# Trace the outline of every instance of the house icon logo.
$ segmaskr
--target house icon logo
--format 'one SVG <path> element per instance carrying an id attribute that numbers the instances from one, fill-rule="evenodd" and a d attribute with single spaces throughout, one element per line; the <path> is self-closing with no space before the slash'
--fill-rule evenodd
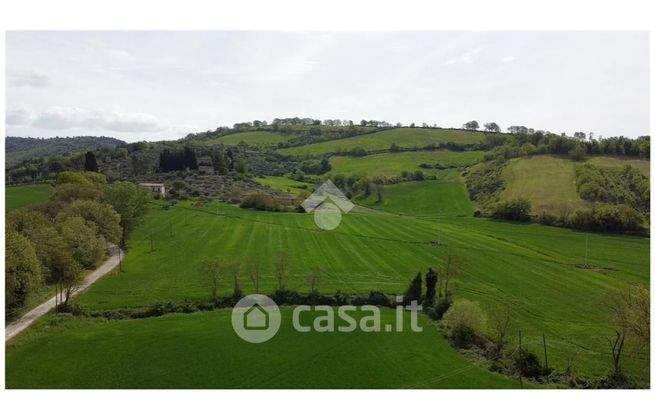
<path id="1" fill-rule="evenodd" d="M 262 343 L 272 338 L 278 332 L 281 322 L 281 315 L 277 304 L 270 298 L 264 295 L 258 294 L 252 294 L 244 297 L 236 304 L 232 311 L 231 319 L 233 328 L 238 336 L 248 342 L 255 343 Z"/>
<path id="2" fill-rule="evenodd" d="M 308 214 L 314 212 L 314 220 L 316 225 L 323 230 L 332 230 L 339 226 L 342 217 L 342 213 L 348 213 L 354 208 L 354 204 L 342 193 L 332 181 L 328 179 L 305 200 L 300 204 Z"/>
<path id="3" fill-rule="evenodd" d="M 248 330 L 256 330 L 267 329 L 269 326 L 269 315 L 267 311 L 262 307 L 257 304 L 251 307 L 245 312 L 244 317 L 244 328 Z"/>

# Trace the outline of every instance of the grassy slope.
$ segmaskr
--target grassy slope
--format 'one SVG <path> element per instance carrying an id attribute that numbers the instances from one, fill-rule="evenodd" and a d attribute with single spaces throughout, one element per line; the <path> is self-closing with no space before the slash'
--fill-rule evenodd
<path id="1" fill-rule="evenodd" d="M 169 211 L 155 210 L 134 234 L 122 273 L 108 276 L 98 281 L 79 301 L 85 308 L 98 309 L 145 305 L 164 301 L 206 300 L 209 294 L 197 269 L 198 260 L 205 255 L 217 255 L 233 259 L 260 260 L 263 270 L 262 291 L 269 292 L 275 287 L 271 271 L 278 252 L 286 248 L 290 257 L 289 288 L 308 291 L 307 274 L 320 266 L 323 270 L 322 291 L 366 292 L 373 289 L 394 293 L 403 292 L 414 273 L 443 263 L 447 248 L 430 246 L 428 242 L 438 239 L 452 247 L 467 260 L 466 273 L 455 283 L 457 296 L 478 300 L 488 307 L 508 302 L 517 313 L 525 343 L 538 342 L 544 332 L 550 341 L 549 357 L 552 363 L 562 368 L 569 357 L 574 355 L 578 371 L 602 375 L 609 365 L 606 336 L 612 335 L 610 311 L 603 303 L 609 293 L 630 283 L 648 284 L 649 275 L 649 239 L 643 238 L 589 234 L 589 263 L 599 267 L 598 271 L 580 269 L 575 265 L 583 262 L 585 234 L 564 229 L 535 225 L 512 224 L 472 218 L 443 218 L 429 220 L 375 213 L 351 213 L 345 216 L 340 228 L 329 232 L 317 230 L 310 215 L 246 211 L 224 205 L 198 210 L 185 209 L 180 205 Z M 645 361 L 633 361 L 631 371 L 645 377 Z M 244 266 L 241 282 L 245 292 L 252 291 Z M 148 235 L 153 231 L 156 250 L 151 253 Z M 221 293 L 228 294 L 231 284 L 226 277 Z M 169 222 L 174 224 L 175 237 L 169 237 Z"/>
<path id="2" fill-rule="evenodd" d="M 280 142 L 284 142 L 289 138 L 277 132 L 265 131 L 252 131 L 248 132 L 237 133 L 206 141 L 205 144 L 214 144 L 237 145 L 242 141 L 254 146 L 275 145 Z"/>
<path id="3" fill-rule="evenodd" d="M 312 190 L 313 184 L 301 182 L 291 179 L 285 177 L 275 176 L 267 176 L 265 177 L 256 177 L 255 181 L 263 186 L 269 187 L 269 188 L 292 194 L 297 194 L 303 191 Z M 302 186 L 307 187 L 303 189 Z"/>
<path id="4" fill-rule="evenodd" d="M 568 205 L 575 209 L 591 205 L 580 198 L 576 189 L 575 176 L 575 167 L 580 164 L 566 158 L 547 155 L 539 155 L 531 157 L 512 159 L 504 170 L 504 177 L 507 183 L 505 189 L 500 196 L 501 200 L 507 200 L 522 197 L 530 199 L 532 206 L 532 213 L 536 214 L 545 211 L 558 215 L 564 205 Z M 620 159 L 609 157 L 592 157 L 589 162 L 599 167 L 617 168 L 629 164 L 641 170 L 644 174 L 648 175 L 650 161 L 631 159 Z"/>
<path id="5" fill-rule="evenodd" d="M 52 186 L 48 184 L 39 184 L 35 185 L 28 185 L 5 188 L 5 204 L 7 210 L 23 207 L 34 204 L 45 202 L 52 191 Z"/>
<path id="6" fill-rule="evenodd" d="M 424 316 L 420 317 L 421 333 L 409 333 L 409 315 L 405 319 L 405 333 L 366 333 L 359 331 L 351 333 L 297 333 L 291 325 L 291 309 L 283 308 L 283 326 L 275 337 L 263 344 L 250 344 L 237 337 L 231 327 L 229 311 L 222 311 L 124 321 L 100 321 L 46 318 L 33 329 L 11 341 L 7 347 L 6 380 L 8 388 L 497 388 L 518 387 L 518 382 L 474 366 L 451 348 L 433 325 Z M 382 309 L 382 323 L 394 323 L 395 311 Z M 303 325 L 312 323 L 310 313 L 304 313 Z"/>
<path id="7" fill-rule="evenodd" d="M 388 153 L 369 155 L 360 158 L 356 158 L 343 156 L 331 156 L 330 161 L 332 167 L 331 174 L 365 174 L 371 177 L 378 176 L 392 177 L 401 175 L 402 171 L 408 171 L 412 172 L 420 169 L 426 174 L 436 174 L 437 171 L 429 169 L 421 169 L 419 165 L 423 163 L 433 164 L 462 165 L 466 165 L 474 163 L 480 160 L 485 153 L 481 151 L 469 151 L 457 152 L 445 151 L 425 151 L 394 153 Z"/>
<path id="8" fill-rule="evenodd" d="M 339 149 L 344 150 L 350 150 L 356 147 L 360 147 L 369 150 L 389 149 L 392 143 L 402 147 L 410 148 L 417 147 L 423 147 L 429 144 L 444 142 L 452 142 L 464 144 L 472 144 L 482 142 L 484 135 L 482 132 L 476 132 L 460 130 L 434 129 L 410 128 L 398 128 L 365 135 L 302 146 L 282 149 L 278 152 L 289 155 L 319 154 L 335 152 Z"/>
<path id="9" fill-rule="evenodd" d="M 433 216 L 452 216 L 471 215 L 474 209 L 469 199 L 466 189 L 461 181 L 451 179 L 460 177 L 454 171 L 448 171 L 450 177 L 435 181 L 407 182 L 385 186 L 382 204 L 377 202 L 377 196 L 373 194 L 367 197 L 359 197 L 355 199 L 358 204 L 376 209 L 383 210 L 391 213 L 413 215 L 420 217 Z"/>

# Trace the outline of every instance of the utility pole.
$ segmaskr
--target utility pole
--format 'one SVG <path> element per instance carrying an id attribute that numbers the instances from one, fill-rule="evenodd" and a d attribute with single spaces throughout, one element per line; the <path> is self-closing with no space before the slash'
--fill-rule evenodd
<path id="1" fill-rule="evenodd" d="M 544 352 L 545 366 L 548 371 L 548 359 L 546 342 L 545 333 L 542 333 L 542 337 L 543 343 Z M 547 374 L 546 377 L 546 381 L 548 384 L 549 380 L 549 374 Z"/>
<path id="2" fill-rule="evenodd" d="M 522 352 L 522 341 L 521 330 L 519 330 L 519 359 L 521 360 L 523 359 Z M 519 368 L 519 374 L 520 388 L 523 389 L 522 372 L 522 365 L 523 367 L 522 363 L 521 366 Z"/>
<path id="3" fill-rule="evenodd" d="M 586 233 L 585 238 L 585 264 L 584 262 L 585 268 L 588 268 L 588 233 Z"/>
<path id="4" fill-rule="evenodd" d="M 122 247 L 118 246 L 118 250 L 119 264 L 119 272 L 122 272 L 122 261 L 121 248 Z"/>

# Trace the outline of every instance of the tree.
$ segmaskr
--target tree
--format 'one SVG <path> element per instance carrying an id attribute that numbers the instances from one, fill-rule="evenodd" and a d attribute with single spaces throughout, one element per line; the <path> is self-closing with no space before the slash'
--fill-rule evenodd
<path id="1" fill-rule="evenodd" d="M 318 293 L 318 288 L 321 282 L 322 276 L 321 270 L 317 268 L 309 274 L 308 278 L 307 278 L 309 286 L 310 286 L 310 294 L 314 294 Z"/>
<path id="2" fill-rule="evenodd" d="M 218 290 L 220 282 L 222 278 L 221 276 L 223 272 L 223 263 L 221 259 L 217 257 L 206 257 L 201 260 L 199 269 L 204 278 L 207 285 L 210 287 L 211 299 L 214 304 L 218 304 Z"/>
<path id="3" fill-rule="evenodd" d="M 96 172 L 98 172 L 98 166 L 97 161 L 95 155 L 92 151 L 88 151 L 85 156 L 85 162 L 84 167 L 85 171 Z"/>
<path id="4" fill-rule="evenodd" d="M 82 217 L 75 216 L 67 219 L 58 226 L 62 237 L 70 250 L 74 259 L 78 262 L 81 267 L 88 268 L 95 266 L 98 261 L 102 258 L 106 251 L 106 242 L 103 237 L 99 235 L 98 228 L 94 223 L 85 221 Z"/>
<path id="5" fill-rule="evenodd" d="M 426 301 L 429 305 L 433 305 L 435 301 L 436 297 L 436 287 L 438 280 L 438 276 L 436 272 L 430 267 L 427 272 L 425 277 L 426 285 Z"/>
<path id="6" fill-rule="evenodd" d="M 14 230 L 10 228 L 5 231 L 5 302 L 7 307 L 12 308 L 19 307 L 25 304 L 26 299 L 39 289 L 42 282 L 42 270 L 33 245 L 28 239 Z"/>
<path id="7" fill-rule="evenodd" d="M 71 217 L 79 216 L 90 222 L 94 223 L 97 227 L 101 235 L 108 241 L 112 243 L 117 243 L 120 239 L 121 233 L 120 220 L 120 216 L 111 205 L 90 200 L 75 200 L 62 210 L 57 216 L 57 220 L 64 221 Z"/>
<path id="8" fill-rule="evenodd" d="M 184 146 L 183 152 L 184 160 L 184 167 L 190 169 L 197 169 L 198 167 L 197 160 L 195 152 L 192 148 L 188 146 Z"/>
<path id="9" fill-rule="evenodd" d="M 229 169 L 228 159 L 222 146 L 221 146 L 218 151 L 213 155 L 212 160 L 215 170 L 221 175 L 225 175 L 228 173 Z"/>
<path id="10" fill-rule="evenodd" d="M 120 224 L 122 232 L 120 246 L 125 248 L 127 236 L 131 233 L 136 226 L 141 222 L 148 210 L 151 199 L 150 193 L 146 190 L 130 182 L 115 182 L 106 186 L 105 193 L 105 201 L 111 205 L 120 216 Z"/>
<path id="11" fill-rule="evenodd" d="M 485 131 L 490 132 L 500 132 L 501 128 L 500 127 L 497 123 L 493 122 L 489 122 L 489 123 L 484 124 Z"/>
<path id="12" fill-rule="evenodd" d="M 530 219 L 531 204 L 529 200 L 524 198 L 518 198 L 507 201 L 497 203 L 492 210 L 491 215 L 493 218 L 517 221 L 529 221 Z"/>
<path id="13" fill-rule="evenodd" d="M 244 295 L 241 288 L 239 278 L 239 268 L 237 264 L 230 264 L 228 267 L 229 270 L 231 270 L 233 282 L 233 291 L 232 296 L 234 300 L 238 300 Z"/>
<path id="14" fill-rule="evenodd" d="M 448 330 L 448 333 L 456 346 L 461 347 L 468 347 L 475 342 L 477 337 L 485 332 L 487 323 L 486 316 L 484 312 L 477 303 L 464 299 L 458 299 L 453 304 L 443 316 L 443 321 Z"/>
<path id="15" fill-rule="evenodd" d="M 422 297 L 422 276 L 420 272 L 419 272 L 410 283 L 408 288 L 405 293 L 405 303 L 410 303 L 411 301 L 415 301 L 420 302 Z"/>
<path id="16" fill-rule="evenodd" d="M 261 281 L 261 268 L 258 259 L 250 259 L 246 264 L 249 270 L 249 276 L 256 294 L 259 294 Z"/>
<path id="17" fill-rule="evenodd" d="M 277 290 L 280 291 L 284 290 L 286 286 L 287 273 L 289 258 L 287 251 L 281 251 L 278 255 L 274 268 L 273 272 L 277 282 Z"/>
<path id="18" fill-rule="evenodd" d="M 583 161 L 586 157 L 587 152 L 586 147 L 582 144 L 576 144 L 576 146 L 568 152 L 571 159 L 571 160 L 576 161 Z"/>
<path id="19" fill-rule="evenodd" d="M 235 169 L 238 173 L 245 174 L 248 172 L 248 167 L 246 162 L 244 158 L 239 158 L 237 161 L 235 168 Z"/>
<path id="20" fill-rule="evenodd" d="M 499 358 L 503 350 L 507 343 L 507 335 L 514 320 L 514 314 L 509 304 L 502 307 L 499 307 L 491 311 L 490 323 L 492 334 L 492 338 L 494 345 L 494 358 Z"/>
<path id="21" fill-rule="evenodd" d="M 479 129 L 479 125 L 477 121 L 475 120 L 467 122 L 463 125 L 464 129 L 471 130 L 475 130 Z"/>

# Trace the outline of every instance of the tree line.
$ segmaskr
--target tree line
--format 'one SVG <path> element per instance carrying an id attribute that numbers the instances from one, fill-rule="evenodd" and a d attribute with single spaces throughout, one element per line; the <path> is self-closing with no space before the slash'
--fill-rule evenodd
<path id="1" fill-rule="evenodd" d="M 91 172 L 60 172 L 57 178 L 54 191 L 47 202 L 27 208 L 13 210 L 7 214 L 6 226 L 5 287 L 5 304 L 8 317 L 25 306 L 30 299 L 41 291 L 44 283 L 56 287 L 58 300 L 64 309 L 68 306 L 70 296 L 81 279 L 84 270 L 95 267 L 106 255 L 109 243 L 117 243 L 124 247 L 128 236 L 142 219 L 148 209 L 151 197 L 149 192 L 130 182 L 107 183 L 105 176 Z"/>

